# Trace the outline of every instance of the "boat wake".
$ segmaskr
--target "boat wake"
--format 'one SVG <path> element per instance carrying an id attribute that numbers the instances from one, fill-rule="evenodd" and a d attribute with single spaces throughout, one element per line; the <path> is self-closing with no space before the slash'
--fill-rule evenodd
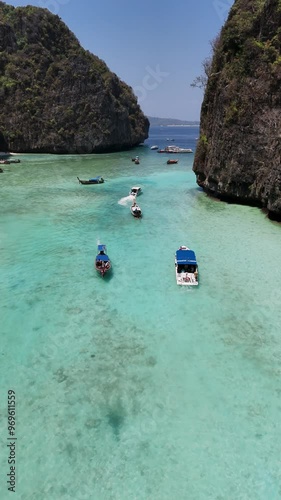
<path id="1" fill-rule="evenodd" d="M 132 203 L 132 201 L 136 198 L 132 195 L 130 195 L 125 197 L 124 197 L 119 200 L 118 203 L 119 205 L 126 206 L 130 203 Z"/>

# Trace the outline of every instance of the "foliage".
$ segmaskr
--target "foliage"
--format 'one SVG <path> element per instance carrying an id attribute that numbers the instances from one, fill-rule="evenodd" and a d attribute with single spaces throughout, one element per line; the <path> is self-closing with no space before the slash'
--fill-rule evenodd
<path id="1" fill-rule="evenodd" d="M 26 148 L 31 151 L 41 151 L 50 150 L 50 144 L 58 142 L 60 149 L 53 149 L 59 152 L 73 152 L 96 151 L 108 148 L 111 142 L 118 142 L 113 136 L 117 134 L 119 126 L 123 131 L 122 141 L 129 146 L 143 141 L 146 137 L 149 122 L 142 113 L 131 88 L 121 81 L 110 71 L 105 62 L 81 47 L 77 39 L 62 22 L 59 17 L 52 14 L 47 10 L 31 6 L 14 8 L 0 1 L 0 117 L 1 129 L 11 141 L 10 146 L 13 150 Z"/>
<path id="2" fill-rule="evenodd" d="M 231 101 L 230 105 L 226 108 L 225 113 L 225 125 L 228 125 L 237 122 L 238 116 L 238 111 L 237 102 L 235 101 Z"/>
<path id="3" fill-rule="evenodd" d="M 208 140 L 206 135 L 205 134 L 201 134 L 199 139 L 202 144 L 206 145 L 208 144 Z"/>
<path id="4" fill-rule="evenodd" d="M 210 56 L 209 58 L 205 58 L 202 64 L 203 72 L 203 74 L 196 77 L 190 85 L 192 87 L 196 87 L 201 89 L 205 89 L 208 81 L 208 78 L 210 75 L 211 66 L 212 60 Z"/>

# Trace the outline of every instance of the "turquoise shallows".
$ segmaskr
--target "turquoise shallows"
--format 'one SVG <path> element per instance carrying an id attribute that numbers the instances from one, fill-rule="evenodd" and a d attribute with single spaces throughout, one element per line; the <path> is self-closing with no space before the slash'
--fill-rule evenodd
<path id="1" fill-rule="evenodd" d="M 192 169 L 193 155 L 180 155 L 178 165 L 166 165 L 167 157 L 149 149 L 152 144 L 166 147 L 166 137 L 175 137 L 175 145 L 194 148 L 199 129 L 178 127 L 153 129 L 147 144 L 132 151 L 107 155 L 73 156 L 21 155 L 21 164 L 9 166 L 0 179 L 0 260 L 1 312 L 0 348 L 1 407 L 1 498 L 10 498 L 6 485 L 8 466 L 6 415 L 8 388 L 16 391 L 16 435 L 17 499 L 129 500 L 263 500 L 280 498 L 281 374 L 281 226 L 268 220 L 259 209 L 222 203 L 209 198 L 197 187 Z M 176 286 L 174 252 L 183 244 L 195 250 L 199 268 L 199 287 Z M 112 274 L 103 280 L 93 268 L 98 241 L 106 244 L 112 263 Z M 136 221 L 130 214 L 129 189 L 134 185 L 141 186 L 144 193 L 138 198 L 144 218 Z M 103 185 L 79 186 L 77 175 L 84 180 L 101 174 L 107 180 Z M 130 159 L 137 154 L 141 158 L 137 167 Z"/>

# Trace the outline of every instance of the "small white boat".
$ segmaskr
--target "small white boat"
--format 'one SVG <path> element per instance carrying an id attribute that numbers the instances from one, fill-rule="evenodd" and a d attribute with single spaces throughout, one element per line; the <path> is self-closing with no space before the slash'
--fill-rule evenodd
<path id="1" fill-rule="evenodd" d="M 135 187 L 132 187 L 129 194 L 136 197 L 137 196 L 142 193 L 142 191 L 141 187 L 137 186 L 133 186 Z"/>
<path id="2" fill-rule="evenodd" d="M 131 207 L 130 209 L 132 214 L 135 218 L 141 218 L 142 216 L 142 212 L 140 206 L 135 203 L 137 202 L 134 202 Z"/>
<path id="3" fill-rule="evenodd" d="M 152 145 L 150 149 L 153 150 L 157 150 L 159 148 L 158 145 L 153 145 L 153 147 Z"/>
<path id="4" fill-rule="evenodd" d="M 175 261 L 176 279 L 177 285 L 198 285 L 198 267 L 196 257 L 194 251 L 183 245 L 176 251 L 175 257 Z"/>

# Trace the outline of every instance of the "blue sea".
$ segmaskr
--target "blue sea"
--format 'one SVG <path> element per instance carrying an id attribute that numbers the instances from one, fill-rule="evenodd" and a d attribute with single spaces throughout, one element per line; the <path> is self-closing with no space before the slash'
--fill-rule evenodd
<path id="1" fill-rule="evenodd" d="M 179 164 L 166 165 L 169 156 L 150 149 L 153 144 L 162 147 L 173 144 L 195 150 L 199 127 L 152 127 L 148 141 L 131 151 L 110 154 L 74 156 L 20 155 L 21 163 L 8 165 L 0 176 L 0 274 L 1 308 L 0 358 L 1 396 L 0 499 L 13 498 L 7 482 L 10 434 L 7 417 L 7 393 L 14 390 L 16 399 L 15 444 L 16 483 L 14 497 L 25 500 L 226 500 L 273 500 L 281 498 L 281 311 L 281 225 L 268 220 L 259 208 L 224 203 L 210 198 L 198 187 L 192 169 L 194 154 L 178 154 Z M 182 243 L 195 251 L 199 267 L 199 287 L 178 287 L 175 280 L 174 253 Z M 112 267 L 111 274 L 102 279 L 93 268 L 98 242 L 106 244 Z M 140 221 L 131 216 L 129 191 L 132 186 L 142 186 L 143 193 L 137 198 L 144 215 Z M 105 177 L 105 184 L 85 186 L 79 184 L 77 178 L 88 179 L 98 175 Z M 131 160 L 134 155 L 140 156 L 140 165 L 135 165 Z"/>

